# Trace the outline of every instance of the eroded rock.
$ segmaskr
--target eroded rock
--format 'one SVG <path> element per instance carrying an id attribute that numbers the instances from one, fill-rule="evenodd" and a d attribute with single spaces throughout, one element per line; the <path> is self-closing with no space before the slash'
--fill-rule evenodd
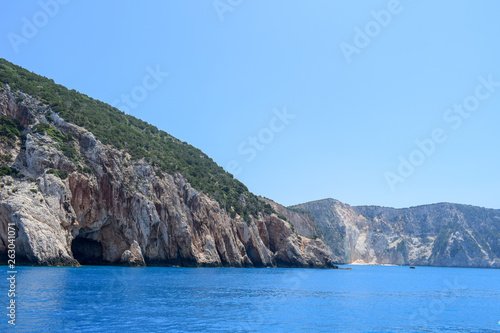
<path id="1" fill-rule="evenodd" d="M 26 142 L 23 148 L 21 144 L 10 150 L 15 158 L 10 164 L 25 176 L 17 179 L 6 177 L 0 178 L 0 210 L 1 228 L 5 231 L 7 223 L 14 222 L 18 229 L 18 254 L 33 264 L 78 265 L 76 258 L 91 264 L 120 264 L 139 266 L 146 264 L 196 266 L 272 267 L 277 266 L 300 267 L 333 267 L 330 250 L 320 241 L 308 241 L 290 229 L 289 224 L 276 216 L 262 213 L 249 224 L 239 217 L 231 218 L 217 201 L 193 189 L 180 174 L 166 174 L 142 160 L 131 160 L 129 155 L 110 146 L 104 145 L 85 129 L 66 122 L 48 108 L 29 96 L 13 93 L 7 86 L 0 94 L 0 114 L 19 120 L 25 127 Z M 76 164 L 64 155 L 50 136 L 34 133 L 33 126 L 47 121 L 48 114 L 52 120 L 50 124 L 64 133 L 72 132 L 80 159 Z M 7 233 L 1 233 L 0 250 L 5 249 Z"/>

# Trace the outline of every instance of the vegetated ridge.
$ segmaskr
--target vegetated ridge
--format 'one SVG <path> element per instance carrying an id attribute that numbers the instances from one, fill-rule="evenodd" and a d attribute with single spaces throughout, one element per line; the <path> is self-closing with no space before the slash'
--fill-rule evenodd
<path id="1" fill-rule="evenodd" d="M 156 265 L 258 267 L 303 267 L 334 268 L 330 251 L 322 240 L 301 236 L 286 219 L 221 168 L 201 151 L 144 122 L 103 103 L 0 59 L 0 229 L 0 255 L 7 260 L 8 228 L 14 224 L 16 231 L 16 260 L 39 265 L 118 264 L 135 266 Z"/>
<path id="2" fill-rule="evenodd" d="M 143 158 L 154 167 L 170 174 L 178 172 L 196 189 L 214 198 L 234 217 L 238 214 L 248 221 L 251 214 L 256 218 L 259 212 L 263 210 L 267 213 L 273 212 L 270 206 L 265 204 L 249 191 L 246 186 L 231 175 L 200 150 L 139 119 L 125 113 L 107 104 L 65 87 L 56 83 L 52 80 L 31 72 L 0 58 L 0 85 L 9 84 L 11 90 L 22 92 L 31 96 L 39 98 L 41 103 L 47 105 L 55 112 L 66 121 L 84 128 L 95 135 L 97 140 L 129 153 L 133 161 Z M 243 197 L 245 205 L 240 204 Z"/>

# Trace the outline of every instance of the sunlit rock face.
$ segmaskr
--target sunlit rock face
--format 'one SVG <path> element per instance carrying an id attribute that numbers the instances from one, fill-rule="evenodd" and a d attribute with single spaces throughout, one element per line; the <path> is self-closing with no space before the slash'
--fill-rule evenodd
<path id="1" fill-rule="evenodd" d="M 488 209 L 465 205 L 444 203 L 399 209 L 371 206 L 353 207 L 332 199 L 328 199 L 299 205 L 295 207 L 310 211 L 314 216 L 317 227 L 334 254 L 334 261 L 340 263 L 377 264 L 416 265 L 470 267 L 499 267 L 500 257 L 500 210 Z"/>
<path id="2" fill-rule="evenodd" d="M 260 267 L 333 267 L 331 250 L 320 240 L 301 236 L 292 230 L 290 224 L 274 214 L 261 213 L 249 223 L 239 217 L 231 218 L 217 201 L 193 189 L 180 174 L 166 174 L 143 160 L 131 160 L 130 155 L 97 141 L 93 134 L 80 127 L 66 122 L 36 99 L 18 92 L 12 92 L 7 85 L 0 94 L 0 114 L 17 120 L 24 127 L 23 138 L 13 143 L 0 142 L 0 154 L 13 156 L 8 165 L 19 171 L 19 175 L 0 177 L 0 219 L 2 231 L 0 238 L 0 253 L 6 254 L 8 224 L 13 223 L 17 230 L 17 255 L 19 260 L 41 265 L 118 264 L 138 266 L 157 265 Z M 71 145 L 77 153 L 78 159 L 70 159 L 63 154 L 59 143 L 49 135 L 36 132 L 36 124 L 49 124 L 65 135 L 72 133 Z"/>

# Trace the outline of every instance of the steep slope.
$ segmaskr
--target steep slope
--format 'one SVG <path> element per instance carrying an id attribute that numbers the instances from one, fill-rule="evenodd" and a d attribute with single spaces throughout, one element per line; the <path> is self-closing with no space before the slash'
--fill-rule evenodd
<path id="1" fill-rule="evenodd" d="M 496 210 L 457 204 L 444 203 L 401 209 L 388 208 L 373 206 L 352 207 L 333 199 L 327 199 L 294 206 L 312 213 L 319 229 L 334 254 L 344 258 L 339 263 L 387 264 L 470 267 L 500 267 L 500 210 Z"/>
<path id="2" fill-rule="evenodd" d="M 343 244 L 343 236 L 338 234 L 338 237 L 332 237 L 333 225 L 329 224 L 327 226 L 318 224 L 314 215 L 311 211 L 299 208 L 300 207 L 289 207 L 287 208 L 269 199 L 263 199 L 273 207 L 276 211 L 284 216 L 290 224 L 292 228 L 300 234 L 313 239 L 323 239 L 329 246 L 332 251 L 331 256 L 334 263 L 347 263 L 344 257 L 344 251 L 342 251 L 343 247 L 338 245 Z"/>
<path id="3" fill-rule="evenodd" d="M 104 144 L 108 144 L 129 154 L 132 160 L 137 160 L 143 158 L 150 164 L 170 174 L 180 173 L 197 191 L 201 191 L 217 200 L 226 211 L 234 218 L 237 214 L 249 222 L 251 214 L 256 218 L 261 210 L 269 214 L 273 212 L 270 206 L 263 203 L 240 182 L 220 167 L 208 156 L 198 149 L 173 137 L 167 133 L 141 120 L 126 114 L 109 105 L 57 84 L 52 80 L 36 74 L 0 58 L 0 87 L 8 84 L 13 92 L 18 91 L 40 99 L 41 103 L 50 106 L 52 110 L 66 121 L 81 127 L 92 133 L 96 139 Z"/>
<path id="4" fill-rule="evenodd" d="M 126 139 L 119 149 L 110 143 L 104 144 L 88 130 L 67 121 L 39 98 L 11 89 L 5 78 L 16 76 L 18 86 L 31 86 L 33 82 L 23 83 L 23 79 L 34 77 L 44 84 L 43 89 L 61 90 L 60 96 L 66 93 L 63 87 L 55 87 L 30 73 L 10 65 L 9 70 L 17 74 L 5 74 L 5 61 L 1 62 L 0 77 L 4 84 L 0 89 L 0 247 L 0 254 L 5 255 L 7 246 L 7 225 L 12 222 L 17 228 L 16 249 L 17 259 L 35 264 L 48 265 L 109 264 L 144 265 L 223 266 L 249 267 L 256 266 L 317 267 L 333 267 L 330 251 L 321 240 L 301 237 L 289 227 L 289 223 L 279 218 L 270 206 L 263 203 L 213 162 L 186 170 L 189 179 L 206 179 L 206 186 L 210 186 L 211 177 L 224 181 L 225 186 L 212 185 L 213 192 L 195 189 L 180 172 L 165 172 L 158 161 L 163 159 L 152 147 L 145 156 L 132 155 L 133 151 L 125 148 Z M 177 143 L 164 151 L 165 161 L 196 164 L 200 160 L 207 160 L 204 154 L 193 157 L 194 148 L 179 142 L 162 132 L 155 138 Z M 149 133 L 150 128 L 146 126 L 143 131 Z M 228 205 L 237 202 L 238 208 Z M 90 106 L 80 108 L 83 113 Z M 188 172 L 197 172 L 195 177 Z M 193 158 L 185 158 L 185 153 Z M 217 195 L 221 190 L 225 195 Z"/>

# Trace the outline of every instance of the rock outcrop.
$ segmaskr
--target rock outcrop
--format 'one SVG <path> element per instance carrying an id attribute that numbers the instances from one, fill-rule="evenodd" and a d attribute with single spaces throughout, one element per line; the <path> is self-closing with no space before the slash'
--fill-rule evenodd
<path id="1" fill-rule="evenodd" d="M 36 99 L 19 92 L 12 92 L 7 85 L 0 94 L 0 114 L 15 119 L 24 126 L 23 136 L 13 143 L 0 142 L 0 155 L 10 155 L 13 159 L 7 164 L 20 172 L 15 175 L 0 177 L 0 226 L 2 230 L 0 238 L 0 253 L 6 253 L 7 223 L 15 222 L 18 232 L 16 241 L 18 258 L 33 264 L 46 265 L 120 264 L 136 266 L 151 265 L 262 267 L 333 267 L 330 249 L 320 240 L 301 236 L 292 230 L 288 222 L 281 219 L 275 214 L 261 213 L 249 223 L 238 216 L 233 218 L 212 198 L 195 190 L 180 174 L 167 174 L 143 160 L 132 160 L 128 154 L 100 142 L 88 131 L 65 121 Z M 53 134 L 58 132 L 71 139 L 63 146 Z M 39 130 L 40 124 L 50 125 L 50 131 Z M 74 151 L 72 158 L 63 152 Z"/>
<path id="2" fill-rule="evenodd" d="M 131 266 L 146 266 L 142 253 L 141 249 L 137 241 L 133 241 L 132 245 L 131 245 L 129 250 L 127 250 L 122 254 L 121 258 L 120 263 L 125 264 Z"/>
<path id="3" fill-rule="evenodd" d="M 327 199 L 294 206 L 294 208 L 311 212 L 320 234 L 332 251 L 335 263 L 383 264 L 437 266 L 472 267 L 500 267 L 500 210 L 488 209 L 465 205 L 444 203 L 401 209 L 372 206 L 353 207 L 333 199 Z"/>

